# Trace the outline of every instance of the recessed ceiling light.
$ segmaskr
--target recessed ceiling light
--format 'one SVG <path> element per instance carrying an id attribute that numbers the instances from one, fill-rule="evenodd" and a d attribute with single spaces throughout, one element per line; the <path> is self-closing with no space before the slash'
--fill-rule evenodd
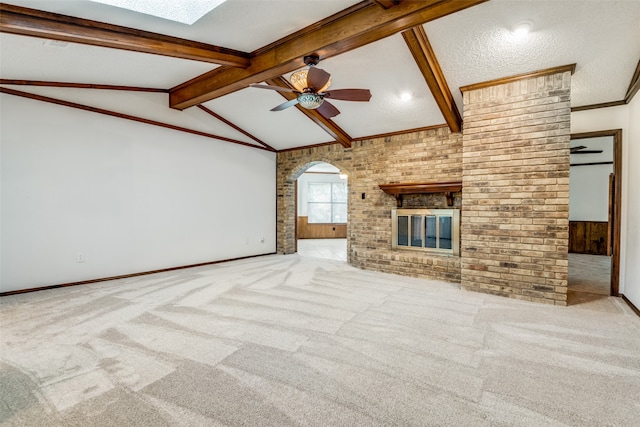
<path id="1" fill-rule="evenodd" d="M 92 1 L 133 11 L 174 21 L 190 25 L 194 23 L 215 8 L 227 0 L 90 0 Z"/>
<path id="2" fill-rule="evenodd" d="M 513 34 L 518 37 L 522 37 L 529 33 L 532 30 L 533 26 L 533 21 L 531 20 L 524 20 L 517 23 L 513 26 L 511 30 L 512 34 Z"/>
<path id="3" fill-rule="evenodd" d="M 400 95 L 400 99 L 403 101 L 408 101 L 412 99 L 413 97 L 412 93 L 410 92 L 402 92 Z"/>

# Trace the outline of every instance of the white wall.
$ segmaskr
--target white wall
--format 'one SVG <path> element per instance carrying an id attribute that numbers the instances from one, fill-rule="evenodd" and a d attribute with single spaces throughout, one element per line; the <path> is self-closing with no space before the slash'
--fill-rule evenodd
<path id="1" fill-rule="evenodd" d="M 640 226 L 640 198 L 638 194 L 638 187 L 640 183 L 640 175 L 638 169 L 640 162 L 640 109 L 639 102 L 640 96 L 636 96 L 631 104 L 627 105 L 576 112 L 571 113 L 571 133 L 616 129 L 622 129 L 622 142 L 623 146 L 622 159 L 623 174 L 622 179 L 622 209 L 620 277 L 620 284 L 619 291 L 627 296 L 635 305 L 640 307 L 640 235 L 638 230 Z"/>
<path id="2" fill-rule="evenodd" d="M 570 184 L 569 217 L 570 221 L 608 221 L 608 205 L 609 183 L 609 176 L 613 171 L 612 165 L 591 165 L 587 166 L 572 166 L 570 169 Z"/>
<path id="3" fill-rule="evenodd" d="M 0 126 L 1 146 L 1 269 L 0 292 L 44 286 L 267 253 L 275 252 L 275 187 L 276 157 L 273 153 L 161 128 L 2 94 L 0 98 L 2 109 Z M 78 252 L 84 256 L 85 262 L 76 263 Z"/>
<path id="4" fill-rule="evenodd" d="M 628 115 L 629 124 L 628 131 L 629 136 L 627 150 L 622 154 L 626 160 L 627 180 L 625 184 L 626 188 L 626 227 L 622 230 L 626 237 L 626 249 L 625 282 L 624 295 L 640 309 L 640 94 L 637 94 L 629 105 Z"/>
<path id="5" fill-rule="evenodd" d="M 570 154 L 570 161 L 571 165 L 570 172 L 570 184 L 569 217 L 570 221 L 608 221 L 609 189 L 609 176 L 613 171 L 613 165 L 592 165 L 583 165 L 590 163 L 613 162 L 613 136 L 607 136 L 572 140 L 571 147 L 586 147 L 581 154 Z M 589 151 L 602 151 L 599 153 L 585 153 Z"/>

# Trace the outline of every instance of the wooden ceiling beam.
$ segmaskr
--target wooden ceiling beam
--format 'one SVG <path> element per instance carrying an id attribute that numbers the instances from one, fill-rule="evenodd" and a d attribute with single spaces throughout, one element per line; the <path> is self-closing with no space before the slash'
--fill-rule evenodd
<path id="1" fill-rule="evenodd" d="M 314 53 L 323 58 L 335 56 L 363 46 L 410 28 L 482 3 L 488 0 L 426 0 L 422 1 L 405 1 L 385 10 L 374 3 L 365 1 L 350 9 L 348 13 L 342 12 L 295 33 L 254 53 L 251 60 L 251 66 L 245 69 L 222 67 L 188 81 L 172 89 L 170 93 L 170 107 L 178 109 L 184 109 L 239 90 L 252 84 L 275 78 L 304 66 L 303 57 Z"/>
<path id="2" fill-rule="evenodd" d="M 352 138 L 347 133 L 331 120 L 323 116 L 316 109 L 306 109 L 299 105 L 295 106 L 310 119 L 320 127 L 345 148 L 351 148 L 351 144 Z M 267 80 L 268 84 L 275 86 L 293 88 L 283 77 L 278 77 L 276 78 Z M 296 99 L 296 94 L 287 92 L 277 92 L 288 100 Z"/>
<path id="3" fill-rule="evenodd" d="M 200 61 L 233 67 L 248 67 L 250 63 L 249 54 L 217 46 L 110 24 L 27 8 L 0 3 L 0 32 L 69 42 L 104 47 L 154 54 L 178 58 Z"/>
<path id="4" fill-rule="evenodd" d="M 396 5 L 401 1 L 399 0 L 373 0 L 373 2 L 377 4 L 384 9 L 387 9 Z"/>
<path id="5" fill-rule="evenodd" d="M 0 79 L 0 85 L 10 85 L 29 86 L 50 87 L 74 88 L 87 89 L 100 89 L 109 90 L 128 91 L 145 92 L 166 93 L 170 92 L 166 89 L 160 88 L 114 85 L 84 83 L 64 82 L 42 81 L 28 80 L 6 79 Z"/>
<path id="6" fill-rule="evenodd" d="M 422 25 L 418 25 L 402 33 L 403 37 L 417 64 L 451 132 L 457 133 L 461 131 L 462 127 L 462 119 L 442 71 Z"/>
<path id="7" fill-rule="evenodd" d="M 228 126 L 241 133 L 258 143 L 265 147 L 271 151 L 275 152 L 277 150 L 243 129 L 221 116 L 210 109 L 202 105 L 198 105 L 198 109 L 199 108 L 205 112 Z"/>
<path id="8" fill-rule="evenodd" d="M 76 109 L 105 115 L 118 118 L 160 127 L 196 135 L 249 147 L 267 151 L 275 151 L 265 147 L 226 137 L 184 127 L 131 115 L 114 111 L 68 101 L 36 94 L 25 92 L 3 87 L 0 87 L 0 93 L 12 95 Z"/>

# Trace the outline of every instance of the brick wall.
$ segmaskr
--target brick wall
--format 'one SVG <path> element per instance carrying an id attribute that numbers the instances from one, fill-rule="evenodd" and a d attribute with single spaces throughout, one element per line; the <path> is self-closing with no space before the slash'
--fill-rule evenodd
<path id="1" fill-rule="evenodd" d="M 570 89 L 571 73 L 566 71 L 503 84 L 464 91 L 463 188 L 461 231 L 461 285 L 465 289 L 566 306 L 568 257 L 569 155 L 570 125 Z"/>
<path id="2" fill-rule="evenodd" d="M 321 162 L 329 163 L 337 167 L 343 172 L 349 174 L 352 162 L 352 150 L 343 148 L 339 143 L 311 148 L 307 148 L 277 153 L 277 209 L 276 224 L 277 252 L 283 254 L 295 253 L 296 241 L 295 231 L 296 223 L 296 198 L 295 187 L 297 179 L 310 167 Z"/>
<path id="3" fill-rule="evenodd" d="M 567 273 L 569 173 L 570 71 L 563 71 L 541 76 L 464 90 L 464 135 L 452 134 L 445 128 L 355 142 L 350 150 L 337 144 L 278 153 L 278 198 L 277 232 L 279 253 L 293 253 L 295 249 L 295 180 L 310 166 L 319 161 L 331 163 L 349 175 L 348 259 L 353 266 L 397 274 L 433 278 L 457 282 L 465 289 L 534 301 L 566 305 Z M 455 207 L 461 208 L 461 254 L 459 258 L 426 254 L 420 252 L 391 250 L 391 210 L 396 207 L 395 199 L 381 191 L 377 185 L 384 183 L 463 180 L 463 192 L 455 195 Z M 446 208 L 444 194 L 404 196 L 404 208 Z"/>
<path id="4" fill-rule="evenodd" d="M 391 210 L 397 207 L 395 199 L 381 191 L 378 185 L 387 183 L 433 181 L 453 181 L 462 179 L 462 135 L 450 133 L 446 127 L 402 135 L 354 142 L 352 149 L 344 149 L 338 144 L 278 153 L 278 213 L 277 232 L 279 253 L 293 253 L 295 243 L 294 182 L 313 162 L 324 161 L 332 164 L 349 175 L 348 239 L 348 259 L 352 265 L 362 268 L 418 277 L 425 277 L 460 282 L 460 258 L 430 254 L 413 251 L 391 251 Z M 444 194 L 427 195 L 405 196 L 403 207 L 424 208 L 447 208 Z M 456 193 L 453 206 L 460 208 L 461 194 Z"/>

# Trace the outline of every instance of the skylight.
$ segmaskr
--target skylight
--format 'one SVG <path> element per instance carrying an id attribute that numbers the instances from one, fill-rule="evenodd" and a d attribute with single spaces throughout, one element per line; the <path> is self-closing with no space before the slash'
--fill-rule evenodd
<path id="1" fill-rule="evenodd" d="M 125 9 L 174 21 L 190 25 L 194 23 L 226 0 L 90 0 L 92 1 Z"/>

